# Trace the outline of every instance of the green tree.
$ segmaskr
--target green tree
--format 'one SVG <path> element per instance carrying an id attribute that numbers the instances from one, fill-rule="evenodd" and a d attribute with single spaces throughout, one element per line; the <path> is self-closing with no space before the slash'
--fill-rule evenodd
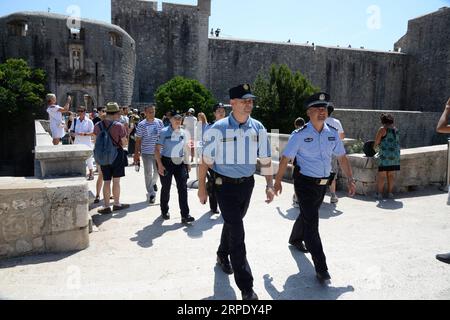
<path id="1" fill-rule="evenodd" d="M 212 118 L 212 107 L 215 103 L 215 100 L 211 92 L 206 89 L 199 81 L 178 76 L 177 76 L 159 87 L 155 94 L 155 99 L 157 106 L 157 114 L 159 118 L 168 111 L 175 109 L 181 112 L 187 112 L 190 107 L 194 108 L 198 114 L 198 112 L 203 112 L 207 115 L 209 122 Z"/>
<path id="2" fill-rule="evenodd" d="M 273 129 L 279 129 L 281 133 L 285 133 L 290 134 L 294 128 L 294 120 L 298 117 L 302 117 L 306 120 L 306 113 L 303 107 L 305 100 L 311 95 L 319 91 L 319 88 L 314 87 L 300 72 L 293 73 L 288 66 L 284 65 L 272 65 L 268 74 L 260 72 L 257 77 L 254 84 L 254 91 L 256 96 L 258 96 L 257 102 L 258 106 L 254 111 L 253 116 L 264 124 L 268 130 Z"/>
<path id="3" fill-rule="evenodd" d="M 33 69 L 28 66 L 27 62 L 21 59 L 9 59 L 4 63 L 0 65 L 0 105 L 2 110 L 5 111 L 9 118 L 17 118 L 30 117 L 35 118 L 37 114 L 41 115 L 43 100 L 45 93 L 45 72 L 40 69 Z"/>

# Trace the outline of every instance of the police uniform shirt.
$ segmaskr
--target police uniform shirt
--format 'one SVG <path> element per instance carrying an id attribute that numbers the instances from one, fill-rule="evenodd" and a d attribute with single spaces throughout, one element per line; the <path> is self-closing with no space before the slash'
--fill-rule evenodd
<path id="1" fill-rule="evenodd" d="M 178 158 L 176 159 L 184 158 L 185 165 L 189 163 L 189 157 L 185 150 L 187 144 L 185 130 L 181 129 L 174 131 L 171 125 L 170 126 L 163 128 L 160 133 L 159 139 L 157 144 L 162 146 L 161 155 L 165 157 L 172 158 Z"/>
<path id="2" fill-rule="evenodd" d="M 338 131 L 324 123 L 323 131 L 319 133 L 309 121 L 303 128 L 297 130 L 292 134 L 282 155 L 290 159 L 295 159 L 303 175 L 315 178 L 324 178 L 330 176 L 331 168 L 331 159 L 332 155 L 341 156 L 345 155 L 346 153 L 343 143 L 340 139 Z"/>
<path id="3" fill-rule="evenodd" d="M 204 135 L 203 151 L 203 155 L 214 162 L 213 170 L 221 175 L 232 178 L 250 177 L 255 173 L 256 169 L 257 158 L 267 158 L 271 157 L 271 150 L 267 132 L 263 125 L 258 121 L 249 117 L 245 124 L 239 124 L 231 112 L 230 116 L 218 121 L 208 128 Z"/>

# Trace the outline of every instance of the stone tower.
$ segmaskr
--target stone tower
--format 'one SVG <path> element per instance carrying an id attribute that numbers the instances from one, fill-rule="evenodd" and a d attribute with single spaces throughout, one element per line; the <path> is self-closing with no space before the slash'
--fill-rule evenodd
<path id="1" fill-rule="evenodd" d="M 400 39 L 395 45 L 395 49 L 407 54 L 409 57 L 409 64 L 407 72 L 407 83 L 406 87 L 407 105 L 408 110 L 427 111 L 442 111 L 443 107 L 449 96 L 450 84 L 450 8 L 444 7 L 437 11 L 411 20 L 409 21 L 407 34 Z"/>
<path id="2" fill-rule="evenodd" d="M 111 5 L 112 15 L 112 23 L 121 27 L 128 32 L 136 42 L 137 64 L 133 98 L 133 102 L 149 102 L 154 101 L 154 93 L 160 85 L 178 75 L 196 79 L 205 84 L 207 78 L 208 44 L 208 36 L 209 18 L 211 11 L 211 0 L 198 0 L 197 6 L 162 3 L 162 10 L 158 11 L 157 2 L 134 0 L 112 0 Z"/>

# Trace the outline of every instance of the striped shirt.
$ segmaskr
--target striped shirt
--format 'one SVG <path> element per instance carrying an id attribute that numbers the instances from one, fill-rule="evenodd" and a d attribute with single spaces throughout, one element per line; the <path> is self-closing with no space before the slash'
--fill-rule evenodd
<path id="1" fill-rule="evenodd" d="M 155 118 L 153 122 L 148 122 L 146 119 L 140 122 L 137 127 L 135 136 L 138 138 L 141 138 L 141 154 L 148 154 L 153 155 L 155 152 L 155 146 L 157 141 L 158 141 L 161 130 L 164 128 L 163 122 L 159 119 Z"/>

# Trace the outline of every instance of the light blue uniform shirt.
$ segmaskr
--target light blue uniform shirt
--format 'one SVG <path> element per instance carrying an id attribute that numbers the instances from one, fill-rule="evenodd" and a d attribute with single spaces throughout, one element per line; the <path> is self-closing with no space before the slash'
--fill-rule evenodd
<path id="1" fill-rule="evenodd" d="M 161 155 L 165 157 L 172 158 L 180 158 L 184 157 L 184 150 L 186 142 L 187 144 L 185 131 L 182 128 L 178 131 L 174 131 L 171 125 L 163 128 L 160 133 L 159 139 L 157 144 L 162 146 Z"/>
<path id="2" fill-rule="evenodd" d="M 271 150 L 267 132 L 263 125 L 258 121 L 250 117 L 245 124 L 239 124 L 231 112 L 230 116 L 219 121 L 208 127 L 204 134 L 203 153 L 204 156 L 214 161 L 213 170 L 221 175 L 233 178 L 251 177 L 255 172 L 256 168 L 257 158 L 266 158 L 271 157 Z"/>
<path id="3" fill-rule="evenodd" d="M 297 130 L 292 134 L 284 151 L 283 156 L 292 159 L 296 158 L 297 164 L 300 168 L 301 174 L 315 178 L 322 178 L 329 177 L 332 168 L 331 163 L 332 155 L 339 156 L 345 155 L 346 153 L 343 143 L 340 139 L 339 134 L 337 130 L 325 124 L 323 130 L 319 133 L 309 121 L 303 128 Z"/>

